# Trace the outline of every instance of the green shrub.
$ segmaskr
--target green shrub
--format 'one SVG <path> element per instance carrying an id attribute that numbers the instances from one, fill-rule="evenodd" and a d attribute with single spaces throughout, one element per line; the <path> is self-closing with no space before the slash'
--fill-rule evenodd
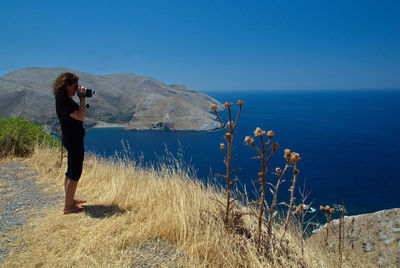
<path id="1" fill-rule="evenodd" d="M 11 156 L 23 157 L 28 156 L 33 152 L 35 145 L 44 145 L 50 147 L 54 147 L 59 146 L 59 142 L 56 137 L 49 134 L 44 131 L 42 126 L 38 126 L 34 124 L 23 118 L 17 117 L 11 117 L 7 118 L 0 118 L 0 158 L 4 157 Z"/>

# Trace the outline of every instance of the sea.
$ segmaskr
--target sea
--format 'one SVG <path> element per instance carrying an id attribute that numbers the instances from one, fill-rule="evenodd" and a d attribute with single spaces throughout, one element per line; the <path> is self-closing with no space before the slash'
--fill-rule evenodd
<path id="1" fill-rule="evenodd" d="M 283 152 L 286 148 L 299 153 L 302 160 L 298 163 L 299 174 L 295 193 L 297 203 L 307 203 L 318 209 L 320 205 L 335 206 L 344 203 L 348 215 L 368 213 L 400 206 L 400 89 L 370 89 L 366 90 L 335 90 L 235 91 L 214 91 L 204 92 L 222 103 L 233 102 L 233 118 L 238 112 L 237 100 L 245 101 L 233 138 L 232 168 L 237 170 L 232 175 L 239 180 L 235 183 L 239 193 L 246 193 L 248 199 L 255 200 L 259 195 L 258 173 L 261 169 L 260 159 L 255 159 L 256 151 L 244 143 L 245 136 L 252 136 L 257 126 L 264 130 L 273 130 L 275 134 L 273 141 L 278 143 L 280 147 L 271 160 L 266 181 L 275 184 L 278 177 L 273 174 L 276 167 L 284 168 L 285 162 Z M 181 166 L 187 167 L 193 178 L 224 188 L 224 179 L 216 174 L 225 174 L 224 156 L 219 147 L 224 141 L 224 134 L 222 130 L 212 131 L 129 131 L 122 128 L 95 128 L 87 130 L 85 141 L 86 150 L 105 157 L 125 156 L 141 165 L 159 167 L 164 163 L 171 164 L 179 162 Z M 278 194 L 278 202 L 288 202 L 292 175 L 288 172 Z M 227 111 L 220 111 L 223 120 L 227 123 Z"/>

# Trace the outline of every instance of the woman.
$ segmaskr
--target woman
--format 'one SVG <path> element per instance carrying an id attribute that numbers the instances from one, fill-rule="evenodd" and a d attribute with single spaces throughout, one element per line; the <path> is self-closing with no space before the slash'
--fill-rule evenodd
<path id="1" fill-rule="evenodd" d="M 85 130 L 83 126 L 83 121 L 87 114 L 86 101 L 86 97 L 79 94 L 80 105 L 79 105 L 71 98 L 78 92 L 85 95 L 87 89 L 78 85 L 79 75 L 67 72 L 59 75 L 54 81 L 53 88 L 53 92 L 55 96 L 56 104 L 56 112 L 60 122 L 62 133 L 62 143 L 68 152 L 68 166 L 64 185 L 65 193 L 65 197 L 64 214 L 74 213 L 82 211 L 84 207 L 79 205 L 87 201 L 85 200 L 74 199 L 75 194 L 78 182 L 81 176 L 84 157 L 84 142 Z"/>

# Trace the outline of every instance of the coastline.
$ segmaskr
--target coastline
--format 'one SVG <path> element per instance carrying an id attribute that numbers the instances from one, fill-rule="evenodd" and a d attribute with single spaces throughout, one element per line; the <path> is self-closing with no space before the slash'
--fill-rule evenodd
<path id="1" fill-rule="evenodd" d="M 203 130 L 189 129 L 167 129 L 169 130 L 158 128 L 129 128 L 127 125 L 115 124 L 100 123 L 93 126 L 90 126 L 86 128 L 89 129 L 94 129 L 99 128 L 97 129 L 104 128 L 122 128 L 128 131 L 158 131 L 165 132 L 163 131 L 183 132 L 215 132 L 220 130 L 223 128 L 216 128 Z"/>
<path id="2" fill-rule="evenodd" d="M 104 123 L 99 123 L 95 125 L 90 128 L 126 128 L 129 126 L 120 124 Z"/>
<path id="3" fill-rule="evenodd" d="M 86 124 L 86 128 L 88 129 L 103 128 L 123 128 L 128 131 L 178 131 L 189 132 L 193 131 L 198 132 L 212 132 L 217 131 L 221 129 L 221 127 L 211 127 L 204 129 L 179 129 L 169 128 L 168 126 L 160 127 L 130 127 L 129 124 L 118 124 L 102 122 L 98 122 L 100 123 L 92 123 Z"/>

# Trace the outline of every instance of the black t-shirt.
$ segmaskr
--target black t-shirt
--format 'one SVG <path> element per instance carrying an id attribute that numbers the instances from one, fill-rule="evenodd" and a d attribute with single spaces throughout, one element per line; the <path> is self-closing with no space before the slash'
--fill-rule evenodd
<path id="1" fill-rule="evenodd" d="M 84 131 L 83 125 L 83 121 L 77 120 L 71 117 L 70 114 L 79 109 L 79 105 L 71 98 L 70 98 L 66 96 L 59 96 L 61 97 L 56 97 L 56 112 L 60 122 L 61 128 L 64 134 L 69 133 L 81 133 L 83 129 Z"/>

